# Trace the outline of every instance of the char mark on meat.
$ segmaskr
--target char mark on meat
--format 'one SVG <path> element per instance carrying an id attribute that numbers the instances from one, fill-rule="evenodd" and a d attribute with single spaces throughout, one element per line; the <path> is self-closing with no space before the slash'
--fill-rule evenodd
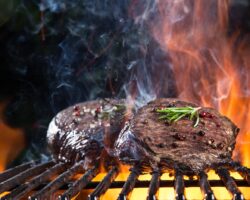
<path id="1" fill-rule="evenodd" d="M 106 144 L 107 149 L 111 147 L 111 143 L 104 144 L 104 140 L 109 141 L 109 137 L 116 139 L 123 122 L 123 114 L 126 108 L 123 100 L 106 99 L 104 100 L 98 100 L 81 103 L 71 106 L 60 112 L 52 119 L 47 132 L 47 141 L 54 158 L 59 161 L 73 163 L 80 161 L 84 161 L 84 167 L 88 168 L 96 164 L 100 159 L 101 154 L 107 154 L 103 151 Z M 117 119 L 119 115 L 119 121 Z"/>
<path id="2" fill-rule="evenodd" d="M 226 117 L 222 115 L 213 108 L 201 107 L 197 112 L 199 119 L 197 126 L 194 126 L 194 120 L 191 120 L 190 117 L 186 116 L 174 122 L 171 122 L 161 119 L 158 110 L 174 107 L 188 107 L 197 108 L 198 106 L 194 104 L 176 99 L 158 99 L 151 102 L 147 105 L 139 109 L 137 113 L 133 117 L 125 126 L 121 132 L 115 144 L 115 151 L 120 160 L 128 164 L 136 164 L 152 168 L 164 167 L 167 169 L 173 169 L 177 168 L 187 174 L 198 173 L 201 171 L 211 168 L 220 164 L 230 162 L 236 139 L 239 130 L 233 122 Z"/>

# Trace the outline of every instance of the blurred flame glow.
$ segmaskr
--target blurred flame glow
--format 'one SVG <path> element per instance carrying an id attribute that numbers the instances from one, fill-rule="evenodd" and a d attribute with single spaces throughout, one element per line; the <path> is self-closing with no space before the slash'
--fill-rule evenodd
<path id="1" fill-rule="evenodd" d="M 158 2 L 158 8 L 161 15 L 161 27 L 156 25 L 152 27 L 153 34 L 162 46 L 165 51 L 170 54 L 173 69 L 177 86 L 179 98 L 198 103 L 202 105 L 216 108 L 223 114 L 230 118 L 241 130 L 237 140 L 237 144 L 234 153 L 234 158 L 241 161 L 243 165 L 250 167 L 250 103 L 250 57 L 249 59 L 250 48 L 249 43 L 241 36 L 239 31 L 235 31 L 229 34 L 228 28 L 229 18 L 230 1 L 226 0 L 216 1 L 217 0 L 205 1 L 200 0 L 194 1 L 189 1 L 179 0 L 169 1 L 163 0 Z"/>
<path id="2" fill-rule="evenodd" d="M 157 1 L 158 10 L 160 14 L 159 23 L 153 23 L 152 28 L 152 33 L 163 49 L 170 55 L 171 61 L 171 67 L 174 73 L 178 92 L 178 97 L 182 99 L 218 109 L 224 115 L 228 117 L 241 129 L 233 156 L 235 160 L 239 160 L 244 166 L 250 167 L 250 123 L 249 125 L 250 117 L 250 58 L 249 59 L 250 47 L 248 42 L 241 36 L 239 30 L 229 34 L 228 28 L 229 24 L 230 0 L 212 0 L 208 1 L 198 0 L 194 1 L 184 0 L 175 0 L 171 1 L 165 0 Z M 186 188 L 187 199 L 202 199 L 202 195 L 199 188 Z M 174 192 L 173 188 L 160 188 L 159 199 L 174 199 Z M 225 188 L 213 188 L 216 198 L 221 199 L 230 199 L 232 198 Z M 143 198 L 147 190 L 135 189 L 132 194 L 132 199 L 139 199 Z M 212 171 L 208 173 L 210 179 L 218 179 L 219 177 Z M 249 193 L 248 189 L 240 188 L 245 195 Z M 237 173 L 233 173 L 232 176 L 242 179 Z M 150 179 L 149 175 L 145 178 Z"/>
<path id="3" fill-rule="evenodd" d="M 234 159 L 239 160 L 245 166 L 250 167 L 250 72 L 250 50 L 249 41 L 242 38 L 240 32 L 236 31 L 229 33 L 228 28 L 229 19 L 228 15 L 230 8 L 230 0 L 211 0 L 207 1 L 201 0 L 161 0 L 156 1 L 160 15 L 159 23 L 155 23 L 151 28 L 154 36 L 164 50 L 170 55 L 171 61 L 171 67 L 174 73 L 178 92 L 178 97 L 192 102 L 196 102 L 204 106 L 210 106 L 216 108 L 223 114 L 230 118 L 241 130 L 237 140 L 236 148 L 234 152 Z M 174 199 L 174 188 L 160 188 L 159 195 L 159 199 Z M 201 199 L 202 195 L 198 187 L 196 188 L 186 188 L 187 199 Z M 213 188 L 217 199 L 231 199 L 230 195 L 225 188 Z M 145 199 L 147 195 L 147 188 L 133 190 L 131 195 L 131 199 Z M 110 189 L 101 199 L 114 199 L 118 196 L 120 189 Z M 126 180 L 129 173 L 125 169 L 115 180 Z M 1 152 L 1 159 L 5 160 L 0 160 L 1 166 L 0 170 L 5 169 L 6 159 Z M 210 179 L 218 179 L 218 177 L 213 171 L 208 173 Z M 101 172 L 93 181 L 101 181 L 105 174 Z M 150 180 L 151 175 L 140 176 L 140 180 Z M 244 194 L 249 195 L 248 189 L 240 188 Z M 0 121 L 0 129 L 7 131 L 7 129 Z M 165 179 L 173 179 L 165 174 L 160 178 Z M 238 174 L 232 174 L 238 178 L 241 178 Z M 23 139 L 20 138 L 21 144 L 24 144 Z M 6 138 L 0 140 L 6 142 Z M 15 144 L 14 147 L 18 146 L 23 147 Z M 10 149 L 16 149 L 11 146 Z"/>
<path id="4" fill-rule="evenodd" d="M 14 160 L 15 157 L 21 152 L 25 145 L 25 141 L 24 137 L 23 130 L 15 128 L 12 128 L 6 125 L 3 120 L 3 114 L 2 114 L 6 104 L 5 102 L 1 102 L 0 105 L 0 156 L 0 171 L 3 171 L 6 167 L 7 164 Z"/>

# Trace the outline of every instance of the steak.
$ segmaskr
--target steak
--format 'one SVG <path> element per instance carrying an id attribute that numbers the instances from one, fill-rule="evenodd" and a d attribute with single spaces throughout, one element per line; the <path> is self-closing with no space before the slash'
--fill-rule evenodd
<path id="1" fill-rule="evenodd" d="M 199 121 L 196 127 L 193 122 L 195 121 L 186 116 L 174 122 L 170 122 L 165 120 L 159 119 L 160 115 L 157 111 L 164 108 L 177 107 L 198 107 L 197 105 L 176 99 L 158 99 L 149 103 L 145 106 L 139 109 L 138 111 L 126 125 L 120 133 L 115 145 L 116 156 L 124 163 L 143 166 L 145 170 L 159 167 L 169 169 L 179 169 L 185 174 L 197 174 L 199 172 L 230 161 L 235 144 L 236 138 L 239 130 L 232 121 L 212 108 L 202 107 L 198 109 Z"/>
<path id="2" fill-rule="evenodd" d="M 118 135 L 123 122 L 122 119 L 123 115 L 121 114 L 125 110 L 124 101 L 122 100 L 106 99 L 104 100 L 98 100 L 81 103 L 71 106 L 60 112 L 53 118 L 49 125 L 47 133 L 47 142 L 54 158 L 59 161 L 72 163 L 80 161 L 84 161 L 84 165 L 86 169 L 97 163 L 104 148 L 104 139 L 107 141 L 111 137 L 115 139 L 115 135 Z M 107 142 L 107 147 L 111 148 L 111 144 Z M 107 135 L 106 140 L 104 135 Z"/>

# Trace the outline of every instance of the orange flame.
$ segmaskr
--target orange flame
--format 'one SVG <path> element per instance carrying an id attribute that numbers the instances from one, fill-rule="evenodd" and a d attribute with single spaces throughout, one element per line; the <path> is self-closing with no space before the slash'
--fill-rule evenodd
<path id="1" fill-rule="evenodd" d="M 201 0 L 193 1 L 176 0 L 172 1 L 163 0 L 158 2 L 158 7 L 160 15 L 161 27 L 157 26 L 153 26 L 152 30 L 155 37 L 165 51 L 170 55 L 172 62 L 172 68 L 174 72 L 179 98 L 199 103 L 203 105 L 217 108 L 220 112 L 228 117 L 240 127 L 241 131 L 237 140 L 236 149 L 234 153 L 234 158 L 239 160 L 246 166 L 250 167 L 250 124 L 248 123 L 250 120 L 250 60 L 249 58 L 250 48 L 245 39 L 239 31 L 230 35 L 228 30 L 229 24 L 229 15 L 230 5 L 228 0 L 215 0 L 205 1 Z"/>
<path id="2" fill-rule="evenodd" d="M 5 124 L 3 118 L 3 111 L 6 105 L 6 102 L 0 102 L 0 150 L 0 156 L 1 154 L 0 161 L 0 172 L 4 170 L 9 163 L 14 160 L 14 159 L 23 149 L 25 145 L 24 137 L 24 133 L 21 129 L 13 128 L 10 127 Z"/>
<path id="3" fill-rule="evenodd" d="M 211 106 L 217 108 L 220 112 L 228 117 L 240 127 L 241 131 L 237 139 L 237 144 L 234 153 L 234 158 L 241 161 L 243 165 L 250 167 L 250 87 L 250 57 L 250 45 L 247 44 L 247 39 L 243 37 L 240 31 L 236 31 L 233 35 L 228 33 L 230 2 L 229 0 L 161 0 L 157 2 L 160 15 L 160 22 L 152 27 L 153 34 L 164 50 L 170 55 L 172 62 L 172 67 L 176 81 L 179 98 L 199 103 L 205 106 Z M 169 198 L 174 198 L 174 193 L 173 188 L 161 188 L 159 199 L 166 199 L 166 194 L 169 193 Z M 216 188 L 215 192 L 217 198 L 230 199 L 229 193 L 227 197 L 225 188 Z M 147 188 L 141 194 L 141 189 L 134 189 L 131 199 L 143 199 L 142 194 L 146 196 Z M 120 190 L 109 190 L 102 199 L 113 199 L 118 196 Z M 188 199 L 201 198 L 200 191 L 187 192 Z M 127 178 L 128 173 L 122 172 L 116 180 L 123 180 Z M 95 180 L 101 181 L 105 174 L 99 174 Z M 209 173 L 209 179 L 219 178 L 213 173 Z M 199 188 L 187 188 L 190 190 L 199 190 Z M 171 179 L 165 176 L 161 179 Z M 150 179 L 150 174 L 145 179 Z M 250 192 L 246 190 L 246 195 Z"/>
<path id="4" fill-rule="evenodd" d="M 244 166 L 250 167 L 250 124 L 247 123 L 250 121 L 250 77 L 250 60 L 248 56 L 250 52 L 250 48 L 246 40 L 238 30 L 233 34 L 228 31 L 229 24 L 230 0 L 212 0 L 208 1 L 200 0 L 162 0 L 157 1 L 160 18 L 158 24 L 154 22 L 152 28 L 152 33 L 161 46 L 171 57 L 171 67 L 174 73 L 179 98 L 206 106 L 214 107 L 233 121 L 241 130 L 237 140 L 237 144 L 234 153 L 235 160 L 240 160 Z M 227 191 L 225 187 L 212 188 L 217 199 L 230 199 L 231 195 Z M 201 199 L 202 195 L 199 187 L 193 188 L 186 188 L 187 199 Z M 159 199 L 174 199 L 174 188 L 161 188 L 159 192 Z M 143 192 L 139 189 L 134 189 L 131 198 L 136 199 L 146 198 L 147 188 Z M 208 173 L 209 180 L 220 179 L 213 170 Z M 245 188 L 240 188 L 244 195 L 249 195 L 249 189 Z M 230 173 L 234 178 L 241 179 L 240 175 L 236 173 Z M 139 1 L 132 1 L 133 5 L 132 10 Z M 165 174 L 160 178 L 170 180 L 170 177 L 164 177 Z M 150 175 L 147 175 L 144 180 L 150 180 Z"/>

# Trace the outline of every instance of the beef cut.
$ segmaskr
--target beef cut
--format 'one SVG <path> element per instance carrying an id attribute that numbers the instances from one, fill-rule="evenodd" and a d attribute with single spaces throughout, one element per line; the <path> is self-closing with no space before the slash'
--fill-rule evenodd
<path id="1" fill-rule="evenodd" d="M 123 122 L 122 119 L 123 115 L 121 114 L 125 109 L 124 102 L 123 100 L 105 99 L 106 100 L 87 101 L 89 102 L 79 103 L 73 106 L 67 108 L 58 113 L 51 121 L 47 132 L 47 141 L 50 149 L 55 159 L 64 162 L 68 162 L 72 163 L 80 161 L 84 161 L 84 165 L 86 169 L 95 164 L 98 163 L 101 154 L 104 148 L 104 140 L 111 141 L 115 139 L 115 135 L 118 135 Z M 107 147 L 112 148 L 112 144 L 107 142 Z"/>
<path id="2" fill-rule="evenodd" d="M 197 105 L 176 99 L 158 99 L 142 107 L 125 126 L 121 132 L 115 144 L 115 148 L 116 156 L 123 162 L 129 164 L 137 164 L 145 167 L 145 169 L 162 167 L 168 169 L 178 169 L 187 174 L 199 172 L 227 162 L 231 161 L 232 152 L 234 148 L 237 134 L 240 131 L 232 121 L 212 108 L 202 107 L 197 111 L 199 116 L 199 123 L 194 127 L 194 121 L 187 117 L 182 118 L 175 122 L 171 122 L 160 119 L 160 115 L 156 110 L 172 107 L 198 107 Z"/>

